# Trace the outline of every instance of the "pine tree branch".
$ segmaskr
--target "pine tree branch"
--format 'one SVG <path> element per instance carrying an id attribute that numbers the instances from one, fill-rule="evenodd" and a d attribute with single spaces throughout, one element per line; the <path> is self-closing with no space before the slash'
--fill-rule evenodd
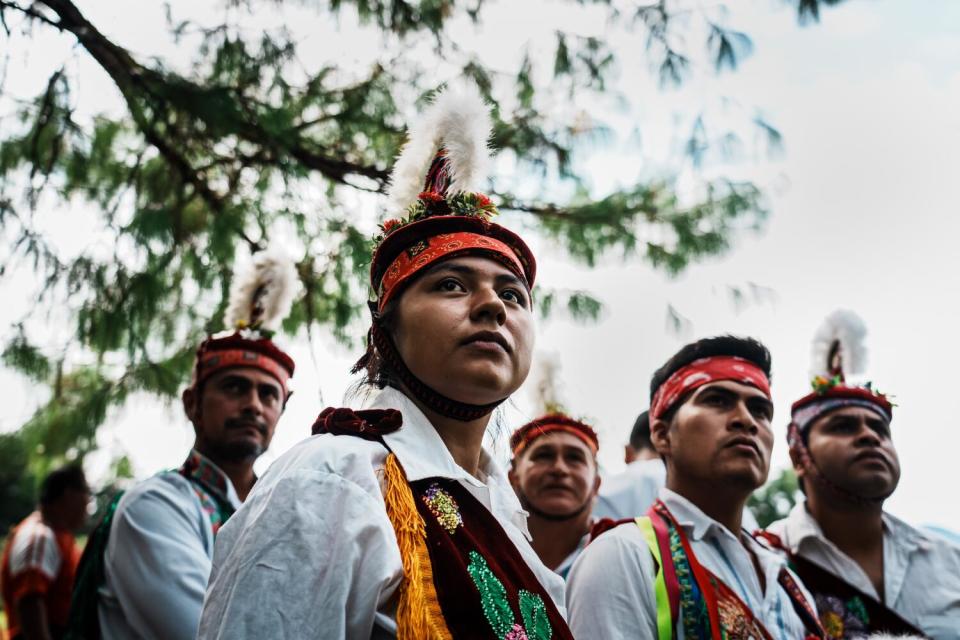
<path id="1" fill-rule="evenodd" d="M 61 23 L 57 22 L 37 11 L 31 7 L 24 7 L 16 3 L 5 0 L 0 0 L 0 13 L 7 8 L 17 11 L 25 15 L 29 18 L 37 20 L 62 31 L 65 29 Z M 10 32 L 6 27 L 6 23 L 4 18 L 4 26 L 9 36 Z"/>
<path id="2" fill-rule="evenodd" d="M 157 119 L 148 120 L 143 110 L 144 99 L 157 108 L 158 115 L 170 108 L 169 101 L 154 88 L 175 82 L 178 90 L 199 96 L 207 91 L 181 77 L 163 75 L 139 64 L 126 50 L 112 42 L 87 20 L 70 0 L 38 0 L 52 9 L 60 19 L 59 24 L 45 18 L 47 23 L 74 34 L 85 49 L 109 75 L 122 94 L 138 127 L 146 138 L 194 189 L 214 211 L 223 211 L 223 196 L 211 189 L 203 177 L 175 147 L 176 143 L 160 132 Z M 390 174 L 384 169 L 329 157 L 310 149 L 299 139 L 289 144 L 285 150 L 305 167 L 320 172 L 328 178 L 342 184 L 349 184 L 347 176 L 357 175 L 376 180 L 382 187 Z M 247 140 L 266 148 L 276 148 L 277 144 L 256 121 L 246 123 L 238 133 Z M 1 0 L 5 4 L 29 14 L 38 12 Z M 241 100 L 240 107 L 246 107 L 250 100 Z M 45 17 L 38 13 L 38 20 Z"/>

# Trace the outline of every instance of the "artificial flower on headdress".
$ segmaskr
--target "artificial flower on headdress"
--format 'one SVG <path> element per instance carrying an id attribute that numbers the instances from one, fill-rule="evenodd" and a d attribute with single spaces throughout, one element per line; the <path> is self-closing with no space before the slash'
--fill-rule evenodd
<path id="1" fill-rule="evenodd" d="M 272 339 L 289 312 L 298 287 L 298 278 L 294 262 L 278 248 L 255 253 L 248 269 L 236 274 L 232 283 L 225 318 L 227 330 L 207 338 L 198 347 L 192 382 L 194 386 L 201 384 L 215 372 L 232 367 L 250 367 L 260 369 L 277 379 L 287 397 L 289 379 L 293 376 L 295 365 L 293 359 L 275 344 Z"/>
<path id="2" fill-rule="evenodd" d="M 887 396 L 875 389 L 872 383 L 857 385 L 847 382 L 847 375 L 859 375 L 866 370 L 867 352 L 865 344 L 866 326 L 860 317 L 848 310 L 837 310 L 828 316 L 815 335 L 812 348 L 811 392 L 792 405 L 792 418 L 799 431 L 803 431 L 818 417 L 829 411 L 846 406 L 862 406 L 879 413 L 888 421 L 892 418 L 892 404 Z"/>

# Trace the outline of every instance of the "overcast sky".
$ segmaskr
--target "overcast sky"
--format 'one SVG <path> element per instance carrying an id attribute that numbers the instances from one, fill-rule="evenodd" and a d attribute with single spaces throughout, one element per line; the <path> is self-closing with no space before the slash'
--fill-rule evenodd
<path id="1" fill-rule="evenodd" d="M 558 248 L 532 237 L 540 263 L 540 282 L 547 286 L 589 289 L 606 304 L 601 322 L 584 327 L 560 316 L 539 324 L 538 350 L 560 363 L 561 396 L 572 413 L 590 417 L 601 434 L 601 462 L 610 473 L 622 469 L 622 447 L 635 415 L 646 407 L 650 373 L 686 341 L 723 332 L 759 337 L 773 352 L 777 442 L 772 471 L 787 464 L 785 430 L 791 402 L 807 392 L 810 340 L 821 319 L 838 307 L 859 312 L 869 328 L 869 379 L 896 398 L 893 431 L 904 471 L 899 489 L 886 505 L 891 512 L 917 524 L 940 524 L 960 531 L 960 502 L 953 498 L 957 444 L 954 368 L 960 357 L 954 330 L 960 323 L 960 250 L 960 213 L 956 191 L 960 148 L 960 3 L 944 0 L 917 3 L 853 0 L 824 11 L 821 24 L 799 29 L 792 12 L 777 0 L 733 1 L 730 23 L 752 35 L 755 52 L 735 74 L 697 80 L 680 91 L 659 93 L 638 66 L 643 64 L 642 42 L 613 41 L 622 48 L 618 87 L 638 105 L 633 111 L 591 114 L 613 125 L 619 138 L 580 157 L 580 164 L 597 192 L 628 184 L 669 159 L 675 138 L 671 123 L 678 110 L 731 94 L 747 109 L 759 108 L 784 134 L 784 152 L 775 160 L 746 158 L 726 172 L 766 187 L 772 216 L 762 233 L 741 233 L 729 255 L 697 264 L 674 280 L 639 263 L 625 264 L 612 255 L 593 271 L 570 263 Z M 525 45 L 547 65 L 553 28 L 573 26 L 582 33 L 604 35 L 603 20 L 590 22 L 554 3 L 522 15 L 516 2 L 486 4 L 482 29 L 460 25 L 461 46 L 482 48 L 494 65 L 511 68 Z M 179 407 L 165 407 L 148 397 L 135 397 L 102 431 L 103 457 L 127 451 L 140 477 L 179 463 L 193 438 Z M 287 340 L 299 363 L 294 395 L 262 467 L 306 435 L 321 403 L 340 404 L 351 381 L 345 373 L 358 355 L 322 336 L 315 341 L 316 367 L 304 340 Z M 81 2 L 80 7 L 106 32 L 139 55 L 161 53 L 176 58 L 160 28 L 161 3 L 133 18 L 126 3 Z M 72 46 L 70 39 L 50 36 L 41 51 L 15 38 L 5 91 L 19 96 L 35 95 Z M 347 18 L 334 25 L 298 8 L 295 23 L 305 34 L 304 47 L 328 58 L 333 47 L 362 64 L 364 53 L 350 44 L 357 27 Z M 0 430 L 11 430 L 23 422 L 44 398 L 14 374 L 3 371 L 0 383 L 11 392 L 0 408 Z M 81 79 L 76 101 L 92 111 L 118 108 L 115 91 L 99 70 L 80 56 L 73 64 Z M 83 249 L 90 214 L 75 206 L 68 211 L 50 210 L 42 223 L 65 248 Z M 0 328 L 19 318 L 29 305 L 30 273 L 21 271 L 2 281 L 5 304 L 0 310 Z M 501 454 L 507 431 L 534 416 L 531 395 L 522 389 L 502 416 Z M 727 288 L 752 283 L 773 294 L 739 308 L 732 304 Z M 691 323 L 681 335 L 667 329 L 666 306 L 674 305 Z M 504 45 L 484 48 L 493 36 Z M 272 11 L 264 20 L 286 20 Z"/>

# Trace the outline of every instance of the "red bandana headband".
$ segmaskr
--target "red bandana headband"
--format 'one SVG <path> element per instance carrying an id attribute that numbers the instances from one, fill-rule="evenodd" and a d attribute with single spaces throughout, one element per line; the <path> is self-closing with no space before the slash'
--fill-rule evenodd
<path id="1" fill-rule="evenodd" d="M 386 304 L 401 285 L 422 269 L 452 254 L 476 250 L 480 250 L 491 253 L 513 272 L 523 279 L 525 271 L 514 250 L 507 244 L 495 238 L 471 232 L 455 232 L 439 234 L 419 240 L 399 254 L 385 271 L 380 284 L 378 310 L 382 311 Z"/>
<path id="2" fill-rule="evenodd" d="M 214 374 L 225 369 L 239 367 L 248 367 L 260 370 L 275 378 L 280 383 L 285 399 L 289 394 L 289 381 L 293 373 L 294 361 L 268 339 L 247 339 L 237 333 L 221 338 L 211 337 L 199 346 L 193 374 L 192 386 L 200 385 Z"/>
<path id="3" fill-rule="evenodd" d="M 595 456 L 599 446 L 597 434 L 590 426 L 561 414 L 552 414 L 540 418 L 524 425 L 515 431 L 511 438 L 511 447 L 514 458 L 520 455 L 535 439 L 552 432 L 561 432 L 568 433 L 576 437 L 586 444 Z"/>
<path id="4" fill-rule="evenodd" d="M 651 402 L 650 418 L 659 419 L 686 393 L 709 383 L 726 380 L 747 384 L 755 387 L 761 391 L 769 398 L 770 394 L 769 380 L 764 372 L 753 363 L 742 358 L 731 356 L 717 356 L 697 360 L 680 369 L 668 378 L 656 391 Z"/>

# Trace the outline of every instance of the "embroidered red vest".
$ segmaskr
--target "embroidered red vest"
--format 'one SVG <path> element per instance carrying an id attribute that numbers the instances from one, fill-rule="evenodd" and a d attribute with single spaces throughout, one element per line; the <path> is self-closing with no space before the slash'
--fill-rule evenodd
<path id="1" fill-rule="evenodd" d="M 572 640 L 573 636 L 552 600 L 495 517 L 459 482 L 446 478 L 431 478 L 410 482 L 404 478 L 402 482 L 409 485 L 418 513 L 424 524 L 432 585 L 447 629 L 451 637 L 459 639 L 508 640 Z M 347 409 L 326 409 L 317 419 L 312 432 L 349 435 L 379 442 L 389 449 L 381 436 L 401 428 L 402 421 L 397 411 L 351 411 Z"/>
<path id="2" fill-rule="evenodd" d="M 656 562 L 655 591 L 657 607 L 658 640 L 668 640 L 675 636 L 680 619 L 687 637 L 718 640 L 739 639 L 771 640 L 772 636 L 738 595 L 718 577 L 701 565 L 692 550 L 682 528 L 678 525 L 667 507 L 659 499 L 644 516 L 635 519 Z M 812 608 L 789 572 L 782 570 L 777 580 L 789 596 L 794 609 L 808 630 L 807 640 L 822 639 L 826 637 Z"/>
<path id="3" fill-rule="evenodd" d="M 820 620 L 830 640 L 844 640 L 882 632 L 899 635 L 910 635 L 926 637 L 924 633 L 905 620 L 893 610 L 852 586 L 839 577 L 798 555 L 792 554 L 775 534 L 762 531 L 759 536 L 787 555 L 791 569 L 798 575 L 815 599 Z"/>

